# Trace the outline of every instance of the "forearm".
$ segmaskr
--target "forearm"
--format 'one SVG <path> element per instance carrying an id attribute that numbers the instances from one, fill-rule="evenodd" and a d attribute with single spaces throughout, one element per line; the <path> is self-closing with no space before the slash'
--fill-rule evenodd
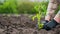
<path id="1" fill-rule="evenodd" d="M 59 22 L 60 24 L 60 10 L 54 18 L 54 20 L 56 20 L 58 24 Z"/>
<path id="2" fill-rule="evenodd" d="M 45 19 L 46 20 L 50 21 L 50 19 L 54 17 L 54 13 L 58 6 L 58 4 L 56 0 L 50 0 L 50 1 L 48 5 L 47 11 Z"/>

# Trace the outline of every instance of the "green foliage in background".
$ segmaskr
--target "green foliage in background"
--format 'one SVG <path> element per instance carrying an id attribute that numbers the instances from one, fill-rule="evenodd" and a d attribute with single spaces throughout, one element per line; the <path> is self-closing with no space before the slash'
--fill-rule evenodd
<path id="1" fill-rule="evenodd" d="M 17 6 L 15 0 L 7 0 L 3 3 L 2 4 L 1 6 L 0 4 L 0 14 L 4 14 L 3 13 L 5 14 L 9 14 L 18 13 L 17 10 Z"/>
<path id="2" fill-rule="evenodd" d="M 43 11 L 44 15 L 46 11 L 45 11 L 47 7 L 48 3 L 46 2 L 47 3 L 41 2 L 19 2 L 19 3 L 15 1 L 17 0 L 9 0 L 7 1 L 3 2 L 5 3 L 0 3 L 0 14 L 5 14 L 3 13 L 8 14 L 34 14 L 38 13 L 38 12 L 35 7 L 38 6 L 42 5 L 41 8 L 43 9 L 38 9 L 42 11 Z"/>
<path id="3" fill-rule="evenodd" d="M 20 3 L 20 5 L 18 7 L 18 8 L 19 13 L 28 14 L 26 13 L 31 14 L 36 13 L 34 7 L 34 3 L 32 2 L 24 2 Z"/>

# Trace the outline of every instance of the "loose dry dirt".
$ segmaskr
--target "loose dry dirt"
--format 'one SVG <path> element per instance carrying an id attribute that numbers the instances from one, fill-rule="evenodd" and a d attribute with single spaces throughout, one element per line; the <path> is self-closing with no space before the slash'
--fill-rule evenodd
<path id="1" fill-rule="evenodd" d="M 5 15 L 0 15 L 0 34 L 60 34 L 60 25 L 56 26 L 57 27 L 49 31 L 43 30 L 45 29 L 38 30 L 35 25 L 36 25 L 37 21 L 37 20 L 36 18 L 33 22 L 31 18 L 32 15 L 24 15 L 23 14 L 19 15 L 15 16 L 17 15 L 7 15 L 9 16 Z"/>

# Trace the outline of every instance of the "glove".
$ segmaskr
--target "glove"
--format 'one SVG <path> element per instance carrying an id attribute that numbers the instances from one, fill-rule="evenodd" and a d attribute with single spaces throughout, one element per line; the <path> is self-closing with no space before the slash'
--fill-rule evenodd
<path id="1" fill-rule="evenodd" d="M 52 20 L 48 23 L 45 23 L 43 27 L 43 29 L 47 30 L 47 31 L 51 30 L 51 29 L 56 27 L 58 24 L 54 19 Z"/>

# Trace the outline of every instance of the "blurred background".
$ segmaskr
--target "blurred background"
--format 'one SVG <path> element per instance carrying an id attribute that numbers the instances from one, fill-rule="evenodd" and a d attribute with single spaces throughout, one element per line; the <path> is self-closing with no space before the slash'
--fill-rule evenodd
<path id="1" fill-rule="evenodd" d="M 44 12 L 45 14 L 48 4 L 49 1 L 47 0 L 0 0 L 0 14 L 35 14 L 39 12 L 40 11 Z"/>

